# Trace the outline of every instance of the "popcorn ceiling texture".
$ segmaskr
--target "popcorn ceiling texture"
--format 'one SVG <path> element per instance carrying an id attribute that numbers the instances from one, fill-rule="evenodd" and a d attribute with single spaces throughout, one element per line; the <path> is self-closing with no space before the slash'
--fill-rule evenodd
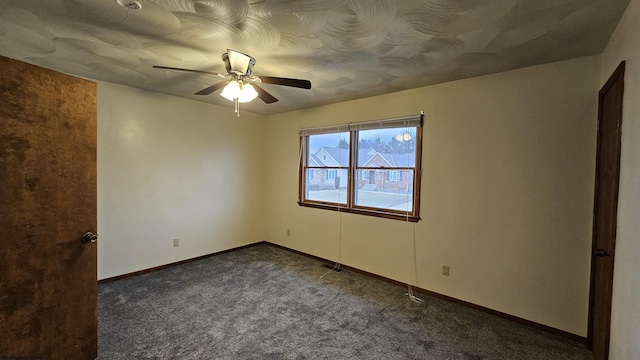
<path id="1" fill-rule="evenodd" d="M 100 285 L 98 306 L 99 324 L 99 360 L 136 359 L 397 359 L 497 359 L 591 360 L 591 353 L 580 345 L 527 327 L 446 301 L 424 296 L 425 305 L 414 304 L 404 295 L 407 289 L 347 270 L 335 272 L 324 267 L 319 261 L 264 244 L 251 247 L 142 275 Z"/>
<path id="2" fill-rule="evenodd" d="M 136 11 L 120 6 L 113 0 L 10 0 L 0 3 L 0 55 L 83 77 L 136 87 L 228 106 L 233 105 L 216 94 L 195 97 L 194 93 L 221 80 L 213 76 L 153 69 L 152 65 L 182 67 L 226 73 L 220 56 L 229 48 L 249 54 L 258 59 L 253 74 L 308 79 L 314 84 L 310 91 L 270 85 L 264 87 L 281 101 L 268 105 L 256 100 L 243 106 L 244 110 L 268 114 L 338 102 L 539 64 L 600 53 L 630 0 L 374 0 L 307 0 L 297 1 L 275 0 L 252 1 L 230 0 L 139 0 L 143 9 Z"/>

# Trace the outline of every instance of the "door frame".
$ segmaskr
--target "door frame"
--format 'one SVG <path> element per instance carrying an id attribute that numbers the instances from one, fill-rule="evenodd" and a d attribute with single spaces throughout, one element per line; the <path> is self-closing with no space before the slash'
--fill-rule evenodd
<path id="1" fill-rule="evenodd" d="M 619 120 L 616 120 L 620 129 L 617 133 L 616 144 L 617 142 L 616 157 L 616 172 L 611 175 L 616 178 L 614 182 L 615 188 L 616 206 L 611 210 L 615 214 L 614 218 L 617 219 L 617 210 L 619 186 L 621 146 L 622 129 L 621 125 L 622 121 L 622 113 L 624 93 L 624 83 L 625 61 L 622 61 L 618 66 L 604 85 L 600 90 L 598 96 L 598 123 L 595 182 L 592 233 L 591 268 L 589 299 L 588 330 L 587 337 L 589 349 L 593 350 L 594 336 L 594 319 L 595 315 L 594 308 L 595 304 L 596 276 L 596 260 L 595 252 L 597 248 L 597 216 L 596 211 L 598 207 L 600 185 L 599 181 L 601 146 L 601 139 L 602 133 L 600 129 L 600 124 L 604 118 L 603 111 L 603 99 L 614 84 L 621 80 L 623 88 L 621 96 L 621 100 L 617 105 L 621 114 Z M 615 260 L 615 246 L 617 222 L 614 226 L 614 232 L 611 249 L 609 249 L 612 255 L 611 278 L 613 275 Z M 611 333 L 607 333 L 607 342 Z M 611 295 L 607 302 L 611 303 Z M 609 326 L 610 328 L 610 312 L 609 315 Z"/>

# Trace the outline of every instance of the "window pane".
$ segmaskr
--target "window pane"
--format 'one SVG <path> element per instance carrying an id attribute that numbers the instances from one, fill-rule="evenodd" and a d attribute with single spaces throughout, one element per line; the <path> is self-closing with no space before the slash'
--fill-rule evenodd
<path id="1" fill-rule="evenodd" d="M 359 167 L 415 167 L 416 141 L 417 128 L 413 127 L 407 128 L 399 128 L 368 130 L 358 131 L 358 147 L 357 162 Z"/>
<path id="2" fill-rule="evenodd" d="M 350 137 L 348 132 L 343 132 L 341 133 L 334 133 L 309 136 L 309 149 L 307 163 L 309 167 L 349 167 L 349 143 Z"/>
<path id="3" fill-rule="evenodd" d="M 413 205 L 413 184 L 414 170 L 402 170 L 398 171 L 375 169 L 377 170 L 358 169 L 357 173 L 358 183 L 355 202 L 356 205 L 370 207 L 411 212 Z M 391 180 L 397 176 L 398 180 Z M 397 173 L 397 175 L 391 175 L 393 173 Z"/>
<path id="4" fill-rule="evenodd" d="M 389 122 L 379 123 L 375 122 L 359 124 L 357 127 L 352 124 L 328 128 L 314 128 L 300 132 L 302 143 L 302 155 L 301 164 L 303 171 L 300 181 L 300 190 L 299 205 L 340 211 L 415 222 L 419 221 L 418 204 L 414 197 L 419 191 L 420 184 L 416 177 L 421 168 L 417 159 L 421 151 L 421 144 L 417 141 L 422 138 L 421 116 L 414 122 L 399 121 L 391 127 Z M 350 155 L 351 149 L 357 153 Z M 347 131 L 331 133 L 343 130 Z"/>
<path id="5" fill-rule="evenodd" d="M 307 179 L 305 191 L 305 200 L 311 200 L 323 202 L 346 204 L 347 202 L 347 193 L 346 189 L 347 185 L 347 169 L 325 168 L 307 169 Z"/>

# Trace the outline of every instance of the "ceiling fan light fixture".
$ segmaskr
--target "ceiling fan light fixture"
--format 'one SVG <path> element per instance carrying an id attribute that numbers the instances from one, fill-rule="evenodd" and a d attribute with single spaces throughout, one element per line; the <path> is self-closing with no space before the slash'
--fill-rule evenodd
<path id="1" fill-rule="evenodd" d="M 243 84 L 241 88 L 241 92 L 238 98 L 238 102 L 244 103 L 249 102 L 255 99 L 258 95 L 258 94 L 254 87 L 250 84 Z"/>
<path id="2" fill-rule="evenodd" d="M 223 89 L 223 90 L 220 95 L 225 98 L 231 101 L 234 101 L 234 99 L 239 98 L 242 92 L 240 86 L 239 82 L 235 80 L 231 80 Z"/>
<path id="3" fill-rule="evenodd" d="M 251 101 L 256 98 L 258 94 L 254 87 L 250 84 L 244 84 L 236 80 L 231 80 L 223 89 L 220 95 L 227 99 L 231 101 L 238 99 L 238 102 L 242 103 L 246 103 Z"/>

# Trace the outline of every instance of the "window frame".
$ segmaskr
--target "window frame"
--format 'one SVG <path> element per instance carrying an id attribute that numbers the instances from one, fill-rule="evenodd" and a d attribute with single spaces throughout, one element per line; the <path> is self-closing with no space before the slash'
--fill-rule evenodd
<path id="1" fill-rule="evenodd" d="M 419 116 L 419 126 L 415 122 L 408 126 L 384 126 L 387 122 L 405 118 L 388 119 L 345 125 L 337 125 L 332 127 L 311 129 L 313 133 L 307 133 L 308 128 L 300 130 L 299 144 L 300 148 L 299 170 L 300 168 L 298 206 L 337 211 L 412 222 L 419 222 L 420 218 L 420 202 L 422 171 L 422 147 L 423 125 L 423 114 L 410 117 L 412 120 Z M 383 167 L 379 168 L 375 167 L 366 168 L 362 173 L 379 170 L 390 171 L 396 171 L 400 174 L 398 181 L 402 181 L 402 172 L 407 170 L 413 171 L 412 198 L 412 210 L 406 211 L 380 208 L 355 204 L 357 195 L 359 178 L 364 178 L 361 173 L 359 177 L 356 171 L 365 169 L 357 166 L 357 159 L 359 140 L 359 131 L 372 129 L 370 128 L 359 128 L 358 124 L 374 125 L 380 123 L 386 128 L 404 128 L 411 127 L 416 129 L 415 152 L 415 162 L 414 167 Z M 347 195 L 346 203 L 337 203 L 305 199 L 305 186 L 308 180 L 308 171 L 319 167 L 308 166 L 307 162 L 309 158 L 309 140 L 310 136 L 328 133 L 339 133 L 342 132 L 349 132 L 349 164 L 347 168 L 336 167 L 336 173 L 341 169 L 345 169 L 347 173 L 346 191 Z"/>

